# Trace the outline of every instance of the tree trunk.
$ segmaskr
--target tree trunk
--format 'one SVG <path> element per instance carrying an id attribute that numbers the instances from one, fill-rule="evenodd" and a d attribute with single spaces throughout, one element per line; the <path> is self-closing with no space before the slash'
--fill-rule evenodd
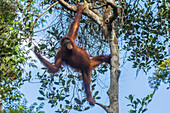
<path id="1" fill-rule="evenodd" d="M 110 102 L 109 106 L 106 106 L 100 103 L 95 103 L 97 104 L 103 108 L 107 113 L 119 113 L 119 106 L 118 97 L 119 89 L 118 91 L 119 85 L 119 81 L 118 83 L 120 74 L 119 65 L 119 54 L 118 45 L 118 41 L 116 37 L 116 35 L 113 28 L 112 29 L 112 25 L 110 22 L 109 24 L 105 24 L 103 27 L 104 32 L 106 33 L 105 35 L 108 39 L 110 47 L 111 54 L 112 58 L 111 57 L 110 72 L 110 86 L 108 91 L 107 92 L 107 93 L 109 97 Z"/>
<path id="2" fill-rule="evenodd" d="M 120 74 L 119 65 L 119 55 L 118 42 L 118 38 L 117 40 L 115 32 L 113 28 L 112 18 L 110 17 L 114 17 L 112 13 L 111 13 L 113 9 L 111 8 L 113 7 L 109 6 L 105 9 L 105 12 L 103 16 L 104 18 L 103 17 L 104 22 L 103 29 L 105 33 L 105 37 L 108 39 L 110 47 L 111 56 L 112 56 L 111 60 L 110 69 L 110 86 L 108 91 L 107 92 L 107 93 L 109 97 L 110 102 L 109 106 L 107 106 L 103 107 L 107 113 L 119 113 L 119 104 L 118 99 L 119 89 L 118 91 L 119 85 L 119 81 L 118 83 Z M 116 1 L 112 0 L 111 1 L 111 3 L 113 3 Z M 117 11 L 115 11 L 116 13 L 117 16 Z"/>
<path id="3" fill-rule="evenodd" d="M 109 113 L 119 113 L 119 105 L 118 98 L 119 78 L 120 74 L 119 65 L 119 54 L 118 45 L 118 41 L 117 39 L 114 31 L 113 28 L 111 29 L 109 29 L 108 34 L 109 32 L 108 37 L 110 47 L 111 55 L 112 55 L 110 69 L 110 87 L 107 93 L 108 93 L 110 100 L 110 105 L 108 107 L 110 108 L 106 111 Z"/>

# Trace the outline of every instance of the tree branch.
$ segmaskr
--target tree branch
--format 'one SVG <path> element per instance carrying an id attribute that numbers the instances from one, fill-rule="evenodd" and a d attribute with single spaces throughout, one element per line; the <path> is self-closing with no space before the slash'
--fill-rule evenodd
<path id="1" fill-rule="evenodd" d="M 60 4 L 69 10 L 76 12 L 77 10 L 77 6 L 69 4 L 63 0 L 59 0 Z"/>
<path id="2" fill-rule="evenodd" d="M 98 7 L 96 6 L 91 7 L 93 8 L 91 9 L 99 9 L 104 7 L 105 6 L 107 5 L 105 4 Z"/>
<path id="3" fill-rule="evenodd" d="M 170 9 L 168 9 L 160 16 L 162 16 L 167 13 Z"/>
<path id="4" fill-rule="evenodd" d="M 59 3 L 58 1 L 53 4 L 46 10 L 36 18 L 30 30 L 31 31 L 32 31 L 34 26 L 39 18 L 44 14 L 51 8 L 55 5 Z"/>
<path id="5" fill-rule="evenodd" d="M 67 10 L 60 7 L 56 7 L 56 9 L 60 9 L 65 11 L 67 13 L 73 17 L 75 16 L 73 15 L 67 11 Z"/>
<path id="6" fill-rule="evenodd" d="M 18 0 L 15 1 L 15 2 L 17 5 L 18 9 L 22 12 L 24 10 L 20 7 L 20 3 L 19 5 Z"/>
<path id="7" fill-rule="evenodd" d="M 29 12 L 30 8 L 28 7 L 32 4 L 30 3 L 34 0 L 30 0 L 27 6 L 28 8 L 27 12 Z"/>
<path id="8" fill-rule="evenodd" d="M 85 1 L 86 3 L 85 2 L 86 7 L 83 11 L 83 14 L 87 16 L 97 23 L 97 24 L 101 26 L 103 23 L 103 19 L 104 18 L 100 17 L 92 11 L 89 9 L 90 4 Z M 77 6 L 69 4 L 63 0 L 59 0 L 59 1 L 61 4 L 61 5 L 70 10 L 76 12 L 77 10 Z"/>
<path id="9" fill-rule="evenodd" d="M 95 104 L 99 105 L 101 107 L 107 112 L 108 110 L 107 111 L 108 107 L 109 106 L 106 106 L 100 103 L 96 102 Z"/>
<path id="10" fill-rule="evenodd" d="M 117 18 L 118 14 L 118 10 L 117 5 L 116 5 L 114 0 L 106 0 L 108 6 L 109 5 L 113 8 L 113 12 L 115 12 L 107 18 L 106 21 L 107 22 L 113 22 L 113 20 L 115 20 Z"/>

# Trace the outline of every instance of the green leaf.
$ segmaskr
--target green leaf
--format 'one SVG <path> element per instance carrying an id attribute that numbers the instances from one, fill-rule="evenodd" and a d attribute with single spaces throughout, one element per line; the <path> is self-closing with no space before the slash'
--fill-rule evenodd
<path id="1" fill-rule="evenodd" d="M 43 97 L 39 97 L 36 99 L 41 100 L 45 100 L 45 98 Z"/>
<path id="2" fill-rule="evenodd" d="M 14 30 L 14 28 L 12 27 L 10 27 L 9 30 Z"/>
<path id="3" fill-rule="evenodd" d="M 59 85 L 59 82 L 54 82 L 54 84 Z"/>
<path id="4" fill-rule="evenodd" d="M 77 104 L 81 104 L 81 101 L 77 98 L 74 99 Z"/>
<path id="5" fill-rule="evenodd" d="M 39 93 L 44 96 L 45 96 L 44 92 L 41 90 L 39 90 Z"/>
<path id="6" fill-rule="evenodd" d="M 94 99 L 101 99 L 101 97 L 97 97 Z"/>
<path id="7" fill-rule="evenodd" d="M 28 47 L 31 47 L 32 43 L 33 42 L 29 42 Z"/>
<path id="8" fill-rule="evenodd" d="M 142 103 L 141 102 L 137 97 L 136 101 L 137 99 L 138 103 Z"/>
<path id="9" fill-rule="evenodd" d="M 91 108 L 88 106 L 83 110 L 87 110 Z"/>
<path id="10" fill-rule="evenodd" d="M 66 105 L 67 110 L 68 109 L 71 109 L 72 107 L 68 105 Z"/>
<path id="11" fill-rule="evenodd" d="M 65 83 L 65 80 L 62 80 L 62 84 L 64 87 Z"/>
<path id="12" fill-rule="evenodd" d="M 69 104 L 70 102 L 71 101 L 65 100 L 66 104 Z"/>
<path id="13" fill-rule="evenodd" d="M 66 84 L 68 86 L 70 84 L 71 80 L 68 80 Z"/>
<path id="14" fill-rule="evenodd" d="M 142 110 L 142 113 L 143 113 L 149 109 L 144 108 L 146 109 Z"/>
<path id="15" fill-rule="evenodd" d="M 130 110 L 130 113 L 136 113 L 136 111 L 134 110 Z"/>
<path id="16" fill-rule="evenodd" d="M 76 85 L 75 84 L 75 80 L 72 80 L 72 84 Z"/>
<path id="17" fill-rule="evenodd" d="M 98 95 L 99 91 L 96 91 L 94 95 L 93 96 L 94 98 Z"/>
<path id="18" fill-rule="evenodd" d="M 132 103 L 133 100 L 133 96 L 131 95 L 129 95 L 129 98 Z"/>
<path id="19" fill-rule="evenodd" d="M 142 110 L 142 106 L 140 109 L 139 107 L 138 113 L 140 113 Z"/>

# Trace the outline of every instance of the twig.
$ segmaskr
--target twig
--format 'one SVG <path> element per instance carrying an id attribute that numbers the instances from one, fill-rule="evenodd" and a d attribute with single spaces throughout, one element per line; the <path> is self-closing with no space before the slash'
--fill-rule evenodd
<path id="1" fill-rule="evenodd" d="M 23 37 L 19 38 L 15 39 L 15 40 L 26 39 L 28 38 L 26 37 Z"/>
<path id="2" fill-rule="evenodd" d="M 67 9 L 63 9 L 60 7 L 56 7 L 56 9 L 60 9 L 65 11 L 65 12 L 69 14 L 73 17 L 75 16 L 73 15 L 66 10 Z"/>
<path id="3" fill-rule="evenodd" d="M 109 107 L 107 106 L 106 106 L 100 103 L 96 102 L 95 104 L 99 105 L 101 107 L 106 111 L 106 109 Z"/>
<path id="4" fill-rule="evenodd" d="M 27 12 L 29 12 L 30 8 L 28 7 L 32 4 L 30 3 L 34 0 L 30 0 L 29 4 L 27 5 L 28 9 Z"/>
<path id="5" fill-rule="evenodd" d="M 162 15 L 162 16 L 170 10 L 168 8 Z"/>
<path id="6" fill-rule="evenodd" d="M 18 5 L 17 6 L 21 12 L 24 10 L 21 8 L 19 2 L 18 4 L 18 0 L 15 1 L 17 2 L 14 2 Z"/>

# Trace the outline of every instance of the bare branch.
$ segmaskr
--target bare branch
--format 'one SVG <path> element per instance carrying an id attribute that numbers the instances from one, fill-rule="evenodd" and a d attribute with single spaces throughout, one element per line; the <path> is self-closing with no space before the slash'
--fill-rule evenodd
<path id="1" fill-rule="evenodd" d="M 13 39 L 16 40 L 27 39 L 29 38 L 26 37 L 20 37 L 22 38 Z"/>
<path id="2" fill-rule="evenodd" d="M 28 6 L 27 4 L 28 9 L 27 12 L 29 12 L 30 8 L 29 8 L 31 4 L 31 2 L 34 0 L 30 0 Z"/>
<path id="3" fill-rule="evenodd" d="M 168 9 L 160 16 L 162 16 L 167 13 L 170 9 Z"/>
<path id="4" fill-rule="evenodd" d="M 18 4 L 18 0 L 16 0 L 16 2 L 14 3 L 16 3 L 19 10 L 22 11 L 24 10 L 21 8 L 19 2 Z"/>
<path id="5" fill-rule="evenodd" d="M 39 18 L 44 14 L 51 8 L 55 5 L 59 3 L 58 1 L 53 4 L 46 10 L 36 18 L 30 30 L 31 31 L 32 31 L 34 26 Z"/>
<path id="6" fill-rule="evenodd" d="M 86 8 L 83 12 L 83 14 L 84 14 L 93 20 L 99 25 L 102 26 L 103 24 L 103 19 L 104 18 L 100 17 L 92 11 Z"/>
<path id="7" fill-rule="evenodd" d="M 83 14 L 87 16 L 93 20 L 99 25 L 101 26 L 103 23 L 103 19 L 104 18 L 100 17 L 92 11 L 89 9 L 90 4 L 85 1 L 86 3 L 85 4 L 86 8 L 83 10 Z M 76 12 L 77 8 L 77 6 L 69 4 L 63 0 L 59 0 L 59 2 L 60 2 L 62 6 L 66 7 L 66 8 L 75 12 Z"/>
<path id="8" fill-rule="evenodd" d="M 75 12 L 77 11 L 77 6 L 69 4 L 63 0 L 59 0 L 59 1 L 63 7 L 64 6 L 66 8 Z"/>
<path id="9" fill-rule="evenodd" d="M 107 112 L 108 106 L 106 106 L 100 103 L 96 102 L 95 104 L 99 105 L 101 107 Z"/>
<path id="10" fill-rule="evenodd" d="M 91 9 L 99 9 L 104 7 L 105 6 L 107 5 L 105 4 L 98 7 L 96 6 L 91 7 L 93 8 Z"/>
<path id="11" fill-rule="evenodd" d="M 92 11 L 100 17 L 103 17 L 101 13 L 99 13 L 98 9 L 94 9 L 93 7 Z"/>
<path id="12" fill-rule="evenodd" d="M 106 19 L 106 21 L 111 22 L 117 18 L 118 14 L 118 9 L 117 4 L 114 3 L 114 0 L 106 0 L 108 6 L 109 5 L 113 8 L 113 12 L 114 12 L 111 16 L 110 15 L 108 19 Z"/>
<path id="13" fill-rule="evenodd" d="M 56 7 L 56 9 L 60 9 L 65 11 L 67 13 L 73 17 L 75 16 L 73 15 L 67 11 L 67 10 L 60 7 Z"/>

